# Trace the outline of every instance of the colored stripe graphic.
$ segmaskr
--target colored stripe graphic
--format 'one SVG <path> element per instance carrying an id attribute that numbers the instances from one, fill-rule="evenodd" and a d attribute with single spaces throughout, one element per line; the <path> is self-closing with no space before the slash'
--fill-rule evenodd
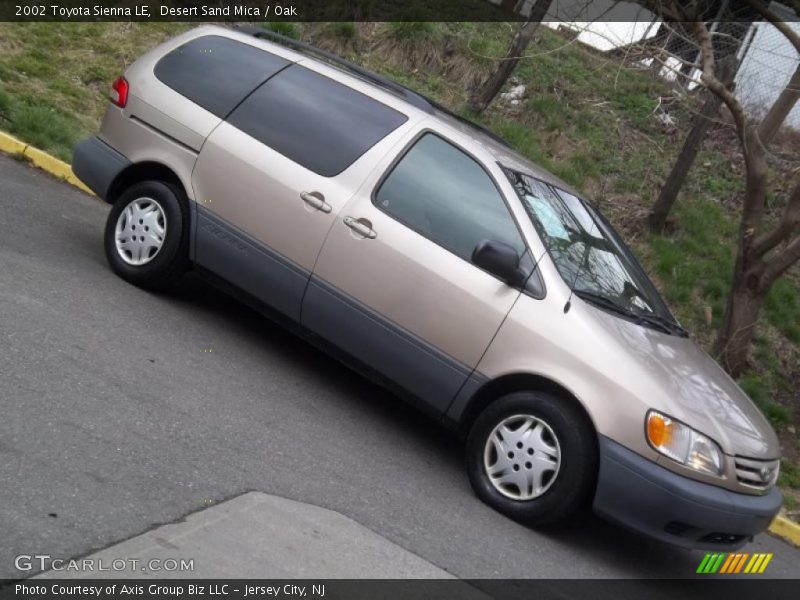
<path id="1" fill-rule="evenodd" d="M 722 567 L 719 573 L 729 573 L 732 566 L 735 561 L 736 554 L 729 554 Z"/>
<path id="2" fill-rule="evenodd" d="M 759 562 L 763 555 L 759 554 L 753 554 L 752 558 L 748 563 L 744 570 L 744 573 L 751 573 Z"/>
<path id="3" fill-rule="evenodd" d="M 741 573 L 750 574 L 759 574 L 764 572 L 773 555 L 770 553 L 707 553 L 702 560 L 698 567 L 696 572 L 702 574 L 737 574 Z"/>
<path id="4" fill-rule="evenodd" d="M 702 560 L 696 571 L 696 573 L 705 573 L 706 571 L 706 567 L 709 562 L 712 555 L 707 553 Z"/>
<path id="5" fill-rule="evenodd" d="M 768 564 L 771 560 L 773 556 L 772 552 L 765 555 L 764 561 L 760 564 L 760 568 L 758 572 L 759 574 L 764 572 L 765 571 Z"/>
<path id="6" fill-rule="evenodd" d="M 739 573 L 742 569 L 748 556 L 750 556 L 746 553 L 739 556 L 741 556 L 741 557 L 737 564 L 736 568 L 735 573 Z"/>

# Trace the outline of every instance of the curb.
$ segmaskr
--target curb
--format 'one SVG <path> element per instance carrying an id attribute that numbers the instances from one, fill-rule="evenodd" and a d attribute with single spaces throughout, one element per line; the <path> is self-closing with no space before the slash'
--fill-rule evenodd
<path id="1" fill-rule="evenodd" d="M 20 155 L 28 158 L 35 166 L 72 185 L 91 195 L 95 194 L 77 178 L 68 164 L 35 147 L 31 146 L 8 134 L 0 131 L 0 150 L 10 154 Z M 785 540 L 796 547 L 800 547 L 800 525 L 781 515 L 777 515 L 769 526 L 769 532 Z"/>
<path id="2" fill-rule="evenodd" d="M 6 133 L 0 131 L 0 151 L 27 158 L 33 165 L 72 185 L 91 195 L 95 194 L 75 176 L 70 165 L 54 157 L 49 154 L 22 141 Z"/>
<path id="3" fill-rule="evenodd" d="M 797 547 L 800 547 L 800 525 L 779 514 L 775 518 L 770 525 L 769 528 L 770 533 L 783 539 L 789 543 Z"/>

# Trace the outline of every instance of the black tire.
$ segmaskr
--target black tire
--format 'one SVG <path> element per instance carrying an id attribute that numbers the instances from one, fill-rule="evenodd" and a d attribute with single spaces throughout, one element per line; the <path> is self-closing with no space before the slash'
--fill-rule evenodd
<path id="1" fill-rule="evenodd" d="M 153 290 L 160 290 L 169 286 L 185 272 L 189 265 L 188 249 L 189 245 L 189 213 L 188 204 L 180 191 L 163 182 L 157 181 L 145 181 L 133 185 L 122 193 L 112 207 L 106 223 L 104 242 L 106 256 L 112 270 L 123 279 L 137 286 Z M 131 202 L 143 198 L 154 199 L 162 208 L 166 222 L 166 229 L 163 244 L 150 261 L 141 265 L 128 264 L 120 255 L 116 248 L 115 233 L 117 222 L 121 214 Z"/>
<path id="2" fill-rule="evenodd" d="M 584 413 L 570 401 L 542 392 L 518 392 L 501 397 L 489 405 L 479 416 L 473 425 L 467 439 L 466 454 L 468 475 L 473 488 L 480 499 L 503 514 L 519 522 L 533 526 L 552 525 L 567 518 L 583 504 L 594 490 L 598 465 L 596 436 L 592 425 Z M 558 442 L 560 462 L 557 472 L 542 494 L 529 500 L 513 499 L 500 492 L 491 481 L 484 464 L 484 455 L 487 442 L 495 427 L 505 420 L 516 415 L 530 415 L 548 425 Z M 523 456 L 518 466 L 525 469 L 527 448 L 523 448 L 518 456 Z M 504 487 L 506 491 L 520 488 Z"/>

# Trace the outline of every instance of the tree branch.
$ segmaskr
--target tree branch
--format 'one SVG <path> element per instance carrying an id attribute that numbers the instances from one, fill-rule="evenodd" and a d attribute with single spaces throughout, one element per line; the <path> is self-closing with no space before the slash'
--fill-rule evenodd
<path id="1" fill-rule="evenodd" d="M 715 63 L 713 47 L 710 34 L 704 23 L 699 21 L 695 21 L 689 24 L 700 48 L 702 70 L 701 81 L 708 89 L 721 98 L 730 111 L 734 119 L 740 137 L 744 142 L 747 121 L 744 108 L 735 96 L 715 74 Z"/>
<path id="2" fill-rule="evenodd" d="M 800 36 L 762 2 L 759 0 L 747 0 L 748 4 L 781 32 L 794 47 L 799 54 L 800 52 Z M 798 9 L 798 3 L 794 3 L 796 12 Z"/>
<path id="3" fill-rule="evenodd" d="M 782 217 L 777 226 L 770 232 L 758 237 L 753 244 L 753 250 L 761 257 L 784 241 L 788 239 L 794 230 L 800 223 L 800 180 L 798 180 L 792 191 Z"/>
<path id="4" fill-rule="evenodd" d="M 764 287 L 767 289 L 771 285 L 793 265 L 800 260 L 800 237 L 796 237 L 781 253 L 773 259 L 767 262 L 763 275 Z"/>

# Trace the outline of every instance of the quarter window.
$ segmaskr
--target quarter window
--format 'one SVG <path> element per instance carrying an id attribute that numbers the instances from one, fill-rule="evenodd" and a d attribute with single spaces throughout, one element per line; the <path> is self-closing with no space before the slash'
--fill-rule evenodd
<path id="1" fill-rule="evenodd" d="M 470 261 L 474 249 L 482 241 L 488 239 L 507 243 L 523 254 L 525 245 L 500 193 L 486 171 L 473 159 L 450 143 L 431 133 L 422 136 L 395 166 L 383 182 L 375 195 L 375 204 L 381 209 L 421 234 L 465 259 Z"/>
<path id="2" fill-rule="evenodd" d="M 274 74 L 291 63 L 287 60 L 252 46 L 220 36 L 202 36 L 188 42 L 171 51 L 158 61 L 154 70 L 156 77 L 163 83 L 220 118 L 225 118 L 248 94 Z"/>

